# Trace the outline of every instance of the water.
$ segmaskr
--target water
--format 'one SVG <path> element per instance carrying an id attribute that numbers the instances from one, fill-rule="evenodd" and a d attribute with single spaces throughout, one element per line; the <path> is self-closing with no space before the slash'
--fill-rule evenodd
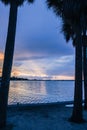
<path id="1" fill-rule="evenodd" d="M 24 104 L 29 103 L 31 104 L 36 103 L 34 104 L 39 103 L 46 103 L 55 102 L 68 101 L 72 101 L 74 96 L 74 81 L 11 81 L 10 85 L 9 98 L 8 104 L 13 104 L 22 103 Z"/>

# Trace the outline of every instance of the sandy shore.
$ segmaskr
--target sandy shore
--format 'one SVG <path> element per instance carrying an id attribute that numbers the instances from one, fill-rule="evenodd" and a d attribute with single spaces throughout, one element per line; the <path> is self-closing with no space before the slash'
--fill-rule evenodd
<path id="1" fill-rule="evenodd" d="M 10 107 L 8 110 L 8 117 L 7 119 L 8 123 L 8 127 L 5 129 L 3 130 L 87 130 L 87 123 L 79 124 L 72 123 L 68 121 L 68 119 L 71 115 L 72 111 L 72 107 L 67 106 L 67 103 L 62 103 L 60 104 L 46 105 L 29 106 L 25 105 L 27 106 L 15 107 Z M 87 121 L 87 111 L 83 111 L 84 120 L 85 118 Z"/>

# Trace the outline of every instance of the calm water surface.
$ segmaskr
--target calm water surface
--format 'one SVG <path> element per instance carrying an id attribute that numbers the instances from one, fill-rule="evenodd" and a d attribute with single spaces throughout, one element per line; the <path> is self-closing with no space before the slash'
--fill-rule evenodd
<path id="1" fill-rule="evenodd" d="M 9 102 L 8 103 L 10 104 L 23 103 L 23 104 L 28 103 L 32 104 L 33 103 L 43 103 L 56 102 L 67 101 L 71 101 L 73 100 L 74 92 L 74 81 L 11 81 L 10 86 L 9 98 Z"/>

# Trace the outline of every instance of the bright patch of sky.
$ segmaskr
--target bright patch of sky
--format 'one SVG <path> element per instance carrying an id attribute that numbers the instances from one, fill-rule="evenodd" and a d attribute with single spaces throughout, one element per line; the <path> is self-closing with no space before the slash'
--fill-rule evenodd
<path id="1" fill-rule="evenodd" d="M 52 10 L 48 9 L 46 4 L 45 1 L 41 0 L 36 0 L 35 3 L 31 4 L 24 3 L 24 5 L 18 8 L 17 31 L 16 29 L 16 32 L 15 49 L 13 66 L 12 73 L 13 76 L 25 77 L 30 78 L 49 79 L 73 79 L 74 77 L 74 49 L 70 41 L 67 45 L 61 30 L 62 26 L 62 22 L 60 18 L 56 17 Z M 2 69 L 2 58 L 1 58 L 4 52 L 6 37 L 7 33 L 7 29 L 9 13 L 9 6 L 4 6 L 1 2 L 0 5 L 0 26 L 1 24 L 0 31 L 0 58 L 0 73 Z"/>

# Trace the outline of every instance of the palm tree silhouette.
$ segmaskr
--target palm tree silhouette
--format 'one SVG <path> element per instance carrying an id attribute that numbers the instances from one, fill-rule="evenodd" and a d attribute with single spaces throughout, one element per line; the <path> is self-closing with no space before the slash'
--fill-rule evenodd
<path id="1" fill-rule="evenodd" d="M 60 16 L 62 19 L 64 21 L 69 25 L 71 30 L 68 31 L 71 31 L 72 29 L 72 33 L 71 33 L 75 38 L 76 45 L 75 46 L 75 57 L 76 55 L 75 60 L 75 82 L 74 99 L 74 105 L 72 115 L 70 119 L 71 121 L 76 122 L 83 122 L 82 107 L 82 35 L 84 28 L 83 24 L 84 20 L 84 17 L 82 16 L 86 16 L 87 5 L 87 1 L 85 0 L 80 0 L 78 3 L 78 0 L 62 0 L 64 1 L 58 0 L 47 0 L 48 7 L 52 7 L 57 16 Z M 68 36 L 67 34 L 67 38 L 70 38 L 69 34 Z M 74 36 L 73 34 L 74 31 Z"/>
<path id="2" fill-rule="evenodd" d="M 82 40 L 83 48 L 82 46 L 83 52 L 83 68 L 84 82 L 84 109 L 87 110 L 87 66 L 86 68 L 87 64 L 87 48 L 86 50 L 87 46 L 87 38 L 86 33 L 86 29 L 85 27 L 84 33 L 82 35 Z M 71 24 L 69 24 L 64 21 L 63 22 L 62 31 L 64 34 L 65 38 L 67 42 L 68 42 L 71 38 L 73 42 L 73 46 L 77 45 L 76 44 L 76 39 L 74 31 L 72 28 L 73 27 L 69 25 Z"/>
<path id="3" fill-rule="evenodd" d="M 81 32 L 80 28 L 82 28 L 78 26 L 77 28 L 77 32 L 75 29 L 75 33 L 74 35 L 74 30 L 72 29 L 73 27 L 71 26 L 69 31 L 73 31 L 69 33 L 71 33 L 71 37 L 73 40 L 73 44 L 75 47 L 75 83 L 74 98 L 74 105 L 72 115 L 70 119 L 70 121 L 77 122 L 83 122 L 82 109 L 82 42 L 81 38 L 82 38 L 81 36 Z M 68 39 L 70 36 L 70 35 L 68 36 L 67 34 L 67 41 Z"/>
<path id="4" fill-rule="evenodd" d="M 84 82 L 84 109 L 87 110 L 87 37 L 86 32 L 87 28 L 86 27 L 87 20 L 86 17 L 83 24 L 84 24 L 83 37 L 82 36 L 83 45 L 83 68 Z"/>
<path id="5" fill-rule="evenodd" d="M 84 109 L 87 110 L 87 35 L 83 35 L 83 68 L 84 82 Z"/>
<path id="6" fill-rule="evenodd" d="M 18 7 L 23 4 L 23 2 L 26 0 L 0 0 L 3 2 L 7 5 L 10 4 L 9 22 L 8 27 L 8 31 L 7 35 L 6 44 L 4 58 L 3 69 L 2 73 L 2 77 L 0 91 L 0 128 L 3 127 L 7 126 L 6 125 L 7 110 L 8 98 L 9 89 L 10 79 L 11 72 L 13 59 L 14 50 L 15 38 L 16 31 L 17 15 Z M 32 3 L 35 0 L 28 0 L 28 2 Z"/>

